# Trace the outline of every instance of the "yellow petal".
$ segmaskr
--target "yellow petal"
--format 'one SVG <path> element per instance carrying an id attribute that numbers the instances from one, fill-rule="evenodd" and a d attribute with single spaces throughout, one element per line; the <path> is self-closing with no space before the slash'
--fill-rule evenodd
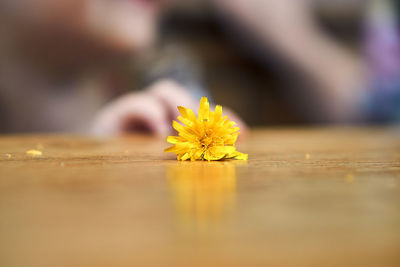
<path id="1" fill-rule="evenodd" d="M 197 120 L 196 119 L 196 117 L 193 111 L 190 109 L 180 106 L 178 106 L 178 109 L 181 114 L 183 117 L 183 118 L 193 121 Z"/>
<path id="2" fill-rule="evenodd" d="M 179 116 L 176 118 L 184 124 L 184 125 L 188 126 L 192 126 L 193 124 L 193 122 L 188 119 L 181 116 Z"/>
<path id="3" fill-rule="evenodd" d="M 183 126 L 176 121 L 174 120 L 172 123 L 173 128 L 177 131 L 180 132 L 185 130 Z"/>
<path id="4" fill-rule="evenodd" d="M 177 122 L 175 121 L 173 121 L 172 125 L 175 130 L 179 132 L 179 136 L 183 137 L 184 138 L 189 141 L 191 141 L 191 140 L 196 137 L 192 135 L 189 131 L 189 129 L 187 129 L 183 126 Z"/>
<path id="5" fill-rule="evenodd" d="M 238 127 L 233 127 L 229 129 L 232 131 L 230 132 L 236 132 L 240 130 L 240 128 Z"/>
<path id="6" fill-rule="evenodd" d="M 239 152 L 237 153 L 239 153 L 236 157 L 235 155 L 235 159 L 240 160 L 248 160 L 248 154 L 243 153 Z"/>
<path id="7" fill-rule="evenodd" d="M 177 136 L 168 136 L 167 138 L 167 142 L 173 144 L 175 144 L 186 141 L 181 137 Z"/>
<path id="8" fill-rule="evenodd" d="M 228 154 L 232 153 L 235 151 L 235 147 L 231 146 L 213 146 L 206 151 L 204 157 L 207 160 L 219 160 L 223 158 Z"/>
<path id="9" fill-rule="evenodd" d="M 232 153 L 237 149 L 233 146 L 214 146 L 209 149 L 212 153 L 222 153 L 227 154 Z"/>
<path id="10" fill-rule="evenodd" d="M 208 121 L 209 119 L 209 103 L 207 97 L 202 97 L 200 102 L 199 113 L 198 117 L 199 121 Z"/>
<path id="11" fill-rule="evenodd" d="M 204 154 L 204 149 L 199 149 L 192 155 L 192 159 L 195 160 L 201 160 L 202 158 L 203 152 Z"/>
<path id="12" fill-rule="evenodd" d="M 218 105 L 217 105 L 215 109 L 215 114 L 214 116 L 216 121 L 221 119 L 222 115 L 222 106 Z"/>
<path id="13" fill-rule="evenodd" d="M 212 161 L 219 160 L 223 158 L 224 158 L 225 154 L 226 153 L 211 153 L 208 149 L 204 154 L 204 159 L 208 161 Z"/>
<path id="14" fill-rule="evenodd" d="M 214 112 L 213 111 L 209 111 L 209 120 L 211 126 L 214 122 Z"/>
<path id="15" fill-rule="evenodd" d="M 176 147 L 174 144 L 173 146 L 169 147 L 164 150 L 164 152 L 174 152 Z"/>
<path id="16" fill-rule="evenodd" d="M 176 154 L 186 153 L 186 152 L 191 150 L 194 146 L 195 145 L 188 142 L 184 142 L 182 143 L 178 143 L 166 149 L 165 152 L 174 152 Z"/>
<path id="17" fill-rule="evenodd" d="M 248 160 L 248 154 L 242 153 L 238 151 L 234 151 L 236 152 L 231 153 L 226 156 L 226 158 L 233 158 L 239 160 Z"/>
<path id="18" fill-rule="evenodd" d="M 226 157 L 228 159 L 233 158 L 239 155 L 237 154 L 239 153 L 241 152 L 239 152 L 235 150 L 235 151 L 232 152 L 227 154 Z"/>
<path id="19" fill-rule="evenodd" d="M 183 161 L 184 161 L 190 158 L 190 157 L 189 153 L 186 153 L 182 156 L 181 156 L 180 160 Z"/>
<path id="20" fill-rule="evenodd" d="M 224 122 L 224 126 L 228 128 L 230 128 L 236 125 L 237 123 L 233 121 L 231 121 L 228 119 L 227 118 Z"/>

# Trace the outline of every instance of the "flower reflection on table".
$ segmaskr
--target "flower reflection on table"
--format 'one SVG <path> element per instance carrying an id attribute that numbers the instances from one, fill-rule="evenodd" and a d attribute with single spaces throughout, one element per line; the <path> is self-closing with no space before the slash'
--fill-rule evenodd
<path id="1" fill-rule="evenodd" d="M 221 222 L 225 218 L 233 213 L 235 205 L 236 195 L 236 167 L 234 163 L 229 161 L 223 161 L 219 162 L 178 162 L 173 165 L 166 166 L 166 176 L 172 195 L 175 208 L 177 212 L 177 216 L 182 227 L 191 230 L 205 231 Z"/>

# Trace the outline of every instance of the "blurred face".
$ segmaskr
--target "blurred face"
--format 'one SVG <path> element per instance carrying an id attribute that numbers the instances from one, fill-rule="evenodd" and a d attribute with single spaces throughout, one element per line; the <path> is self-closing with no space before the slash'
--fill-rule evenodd
<path id="1" fill-rule="evenodd" d="M 0 0 L 0 9 L 3 9 L 1 16 L 22 32 L 38 33 L 37 36 L 49 38 L 58 38 L 62 40 L 67 39 L 69 43 L 73 42 L 77 43 L 82 42 L 90 43 L 91 45 L 96 44 L 116 50 L 127 51 L 137 51 L 150 45 L 155 38 L 157 19 L 160 7 L 161 0 Z"/>

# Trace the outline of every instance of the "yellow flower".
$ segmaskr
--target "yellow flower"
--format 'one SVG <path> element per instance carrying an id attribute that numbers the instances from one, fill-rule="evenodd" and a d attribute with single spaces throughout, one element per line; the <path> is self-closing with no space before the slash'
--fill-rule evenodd
<path id="1" fill-rule="evenodd" d="M 247 160 L 249 155 L 236 151 L 235 145 L 239 132 L 239 127 L 234 127 L 236 123 L 228 119 L 227 116 L 222 117 L 222 107 L 217 105 L 214 112 L 209 110 L 209 103 L 206 97 L 202 97 L 200 102 L 199 113 L 197 118 L 192 110 L 179 106 L 178 109 L 182 116 L 177 116 L 184 126 L 173 120 L 172 126 L 179 134 L 179 136 L 170 136 L 166 139 L 168 143 L 175 144 L 164 151 L 166 152 L 174 152 L 177 156 L 177 160 L 207 160 L 236 159 Z"/>

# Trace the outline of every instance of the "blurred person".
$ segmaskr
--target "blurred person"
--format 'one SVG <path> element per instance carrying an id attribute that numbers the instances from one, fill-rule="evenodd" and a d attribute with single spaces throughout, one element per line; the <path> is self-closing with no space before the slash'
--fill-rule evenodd
<path id="1" fill-rule="evenodd" d="M 156 0 L 0 0 L 0 57 L 0 132 L 41 132 L 45 131 L 92 132 L 98 134 L 116 134 L 129 131 L 146 132 L 166 136 L 171 130 L 171 119 L 177 116 L 177 105 L 195 108 L 198 95 L 203 93 L 197 90 L 197 95 L 183 85 L 171 79 L 162 79 L 140 92 L 126 94 L 110 102 L 110 100 L 121 94 L 110 81 L 117 62 L 141 55 L 151 48 L 157 37 L 157 26 L 159 15 L 166 1 Z M 241 120 L 233 115 L 236 120 Z"/>
<path id="2" fill-rule="evenodd" d="M 393 5 L 397 1 L 383 0 L 357 1 L 289 0 L 212 0 L 220 14 L 238 41 L 244 43 L 246 49 L 252 50 L 256 57 L 260 59 L 268 58 L 268 53 L 273 53 L 299 70 L 313 86 L 309 90 L 288 96 L 294 102 L 301 102 L 304 108 L 312 103 L 311 99 L 315 99 L 319 102 L 316 108 L 312 109 L 320 120 L 332 122 L 399 121 L 400 102 L 399 98 L 400 86 L 399 82 L 400 72 L 398 65 L 400 61 L 399 55 L 399 24 L 395 17 Z M 368 11 L 365 18 L 369 33 L 364 41 L 369 49 L 365 55 L 359 55 L 350 51 L 323 31 L 316 22 L 312 12 L 316 2 L 323 5 L 342 6 L 351 4 L 360 5 Z M 385 75 L 376 68 L 385 64 Z"/>

